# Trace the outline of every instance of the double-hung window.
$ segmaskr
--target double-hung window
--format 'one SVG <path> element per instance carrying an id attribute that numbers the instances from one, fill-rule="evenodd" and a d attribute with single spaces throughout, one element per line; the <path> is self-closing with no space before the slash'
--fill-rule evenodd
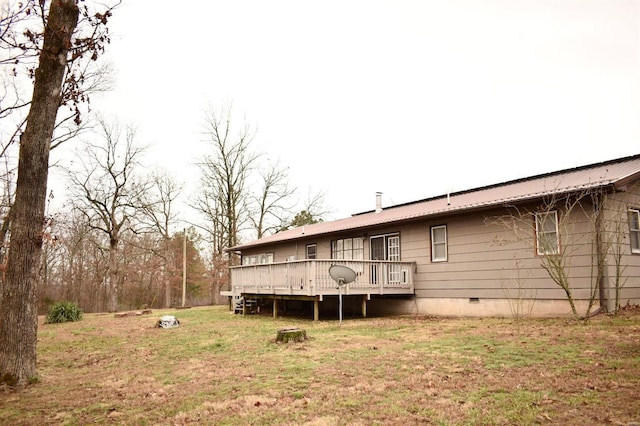
<path id="1" fill-rule="evenodd" d="M 631 252 L 635 254 L 640 254 L 640 209 L 629 209 L 629 224 L 630 240 Z"/>
<path id="2" fill-rule="evenodd" d="M 440 225 L 431 227 L 431 258 L 432 262 L 438 262 L 447 261 L 448 256 L 447 251 L 447 230 L 446 225 Z"/>
<path id="3" fill-rule="evenodd" d="M 558 216 L 556 211 L 548 211 L 548 212 L 535 213 L 536 243 L 537 254 L 542 255 L 550 255 L 559 253 L 559 243 L 558 220 Z"/>
<path id="4" fill-rule="evenodd" d="M 306 246 L 306 259 L 316 259 L 317 247 L 317 245 L 315 244 L 309 244 L 307 245 Z"/>

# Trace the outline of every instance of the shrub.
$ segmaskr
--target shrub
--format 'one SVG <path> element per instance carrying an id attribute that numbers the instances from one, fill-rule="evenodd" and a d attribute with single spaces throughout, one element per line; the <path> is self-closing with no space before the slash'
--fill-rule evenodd
<path id="1" fill-rule="evenodd" d="M 67 302 L 60 302 L 51 306 L 47 315 L 46 323 L 56 323 L 71 322 L 80 321 L 82 318 L 82 310 L 78 307 L 77 303 Z"/>

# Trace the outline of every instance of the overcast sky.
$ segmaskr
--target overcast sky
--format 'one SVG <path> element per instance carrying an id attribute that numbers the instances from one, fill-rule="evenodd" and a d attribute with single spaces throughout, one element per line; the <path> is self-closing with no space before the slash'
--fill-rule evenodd
<path id="1" fill-rule="evenodd" d="M 289 167 L 290 177 L 302 193 L 323 190 L 334 219 L 374 208 L 376 190 L 383 193 L 383 205 L 387 206 L 532 175 L 640 153 L 640 2 L 636 0 L 548 1 L 503 0 L 390 1 L 287 1 L 197 0 L 186 2 L 124 0 L 111 19 L 112 42 L 106 54 L 116 70 L 114 91 L 91 102 L 94 109 L 137 125 L 139 141 L 151 147 L 146 161 L 171 168 L 177 179 L 188 183 L 187 192 L 196 191 L 193 163 L 203 153 L 202 123 L 206 106 L 232 102 L 236 118 L 258 127 L 254 147 Z"/>

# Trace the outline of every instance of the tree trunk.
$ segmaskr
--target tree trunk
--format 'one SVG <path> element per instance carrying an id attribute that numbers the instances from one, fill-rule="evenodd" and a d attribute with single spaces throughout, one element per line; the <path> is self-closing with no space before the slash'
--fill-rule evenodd
<path id="1" fill-rule="evenodd" d="M 171 280 L 172 262 L 169 240 L 166 237 L 164 243 L 165 244 L 164 255 L 164 272 L 163 276 L 164 284 L 165 295 L 164 308 L 171 308 L 171 296 L 172 298 L 171 289 Z"/>
<path id="2" fill-rule="evenodd" d="M 164 283 L 164 289 L 165 293 L 164 302 L 164 307 L 166 308 L 170 308 L 171 306 L 171 296 L 172 298 L 171 289 L 171 280 L 169 274 L 165 272 L 164 279 L 163 277 Z"/>
<path id="3" fill-rule="evenodd" d="M 109 283 L 108 288 L 110 300 L 109 303 L 109 308 L 110 312 L 117 312 L 118 308 L 118 262 L 117 257 L 118 245 L 118 241 L 112 238 L 110 243 L 109 254 L 109 272 L 108 270 Z"/>
<path id="4" fill-rule="evenodd" d="M 25 130 L 20 142 L 18 174 L 6 278 L 3 293 L 2 320 L 0 324 L 0 381 L 15 386 L 24 385 L 37 376 L 36 355 L 37 333 L 37 277 L 42 245 L 50 144 L 61 99 L 61 92 L 66 66 L 71 37 L 77 24 L 79 12 L 75 0 L 52 0 L 44 36 L 44 42 L 35 76 L 33 96 Z"/>

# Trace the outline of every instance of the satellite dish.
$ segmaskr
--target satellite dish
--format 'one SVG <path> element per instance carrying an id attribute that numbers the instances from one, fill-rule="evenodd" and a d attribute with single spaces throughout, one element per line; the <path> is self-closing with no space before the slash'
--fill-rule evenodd
<path id="1" fill-rule="evenodd" d="M 350 268 L 342 265 L 332 265 L 329 269 L 329 274 L 338 284 L 340 286 L 353 282 L 356 278 L 356 272 Z"/>
<path id="2" fill-rule="evenodd" d="M 329 273 L 332 278 L 338 283 L 339 295 L 339 310 L 340 326 L 342 323 L 342 286 L 352 282 L 356 279 L 356 272 L 350 268 L 342 265 L 332 265 L 329 269 Z"/>

